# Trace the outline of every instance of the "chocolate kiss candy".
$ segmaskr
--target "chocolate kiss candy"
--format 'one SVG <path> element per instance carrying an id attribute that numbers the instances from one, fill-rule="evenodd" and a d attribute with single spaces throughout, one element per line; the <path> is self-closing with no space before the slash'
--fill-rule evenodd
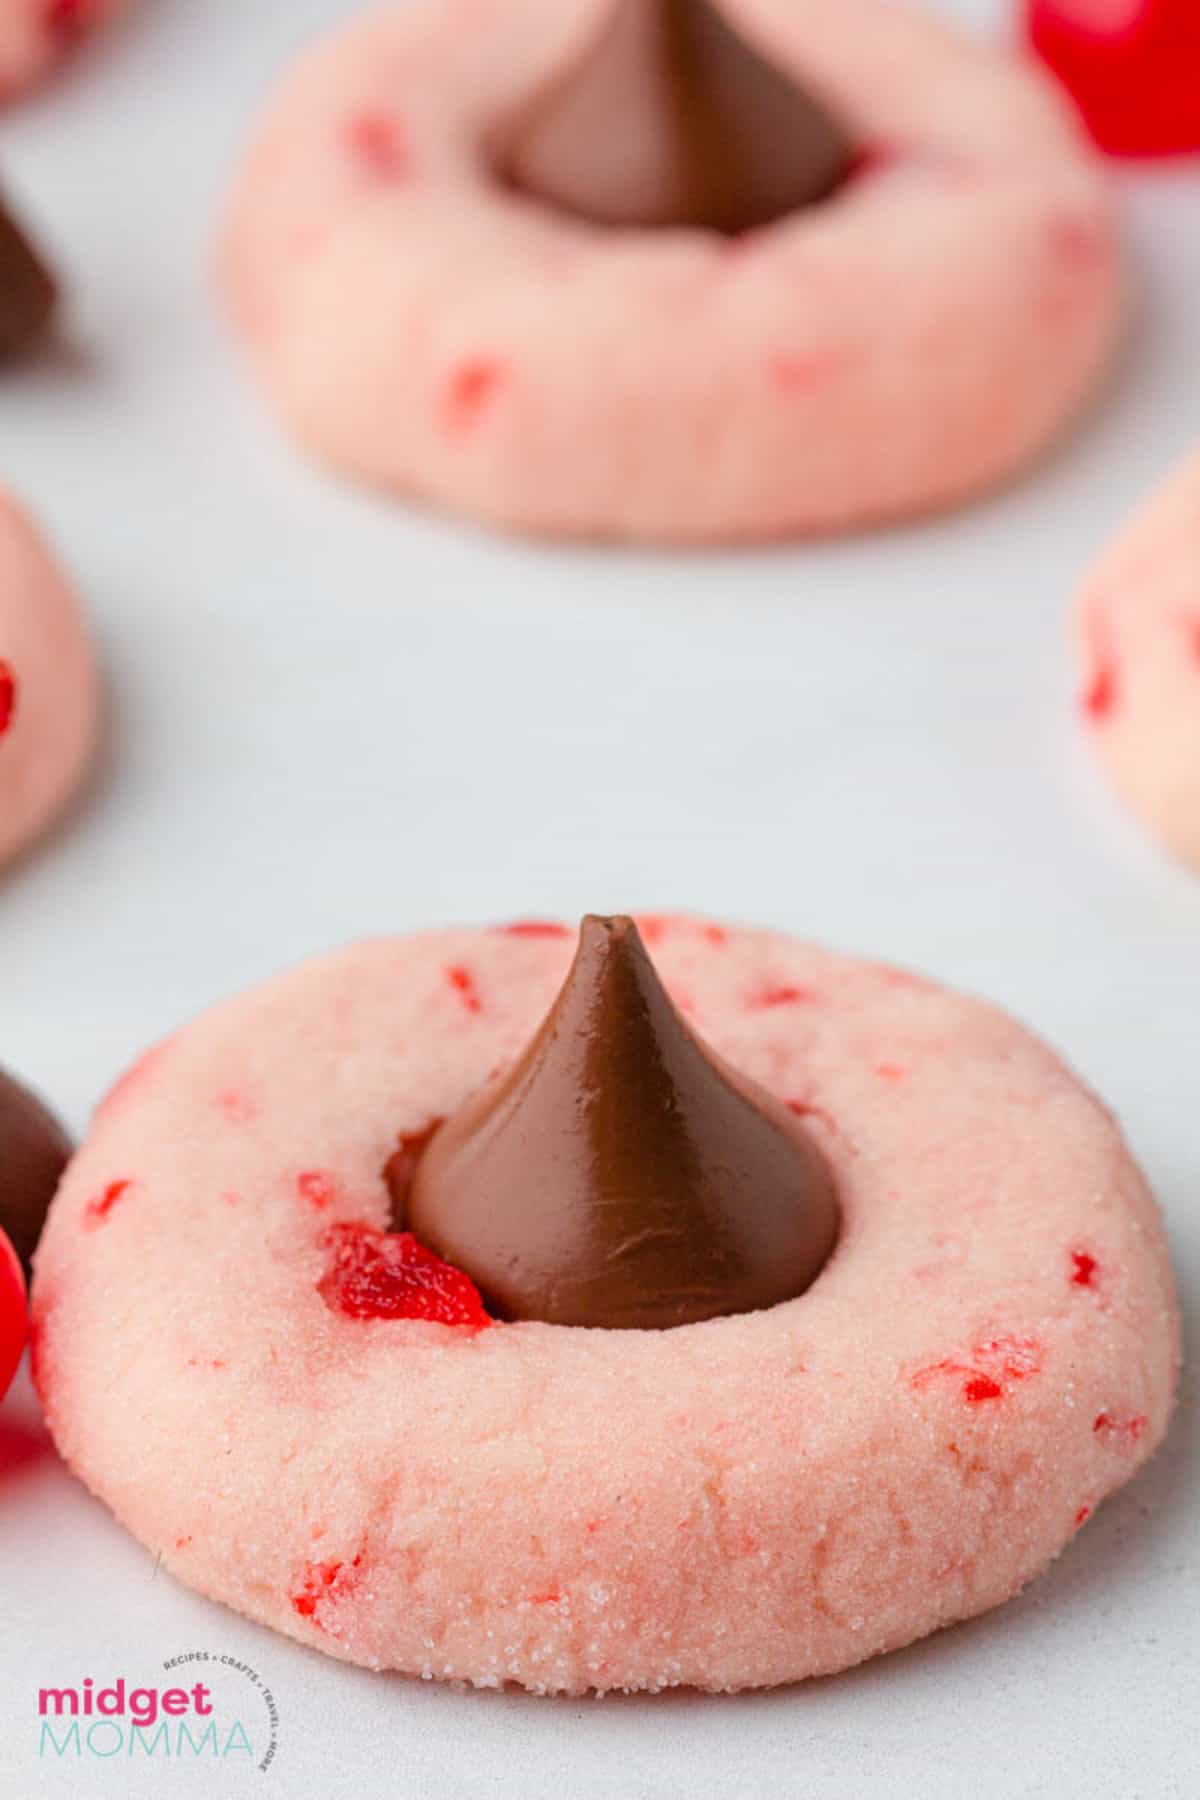
<path id="1" fill-rule="evenodd" d="M 838 1212 L 831 1175 L 820 1153 L 785 1107 L 722 1062 L 689 1028 L 666 995 L 631 918 L 585 918 L 576 958 L 550 1013 L 517 1065 L 462 1106 L 436 1133 L 417 1169 L 403 1222 L 420 1241 L 473 1278 L 489 1310 L 501 1318 L 609 1328 L 662 1328 L 768 1307 L 803 1293 L 826 1263 L 837 1236 Z"/>
<path id="2" fill-rule="evenodd" d="M 71 1145 L 55 1119 L 30 1092 L 0 1070 L 0 1228 L 8 1234 L 28 1276 L 30 1262 L 50 1204 L 71 1154 Z"/>
<path id="3" fill-rule="evenodd" d="M 504 135 L 496 157 L 501 177 L 529 195 L 604 226 L 696 227 L 736 233 L 758 227 L 826 198 L 847 177 L 855 150 L 844 128 L 825 108 L 743 39 L 709 0 L 616 0 L 602 30 L 576 63 L 537 94 Z"/>
<path id="4" fill-rule="evenodd" d="M 5 205 L 0 195 L 0 361 L 18 353 L 33 343 L 44 331 L 55 308 L 57 291 L 53 277 Z"/>

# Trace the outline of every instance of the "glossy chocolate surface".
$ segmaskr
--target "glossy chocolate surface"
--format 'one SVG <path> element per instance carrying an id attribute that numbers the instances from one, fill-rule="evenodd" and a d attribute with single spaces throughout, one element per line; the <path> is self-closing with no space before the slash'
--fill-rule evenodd
<path id="1" fill-rule="evenodd" d="M 436 1131 L 406 1190 L 402 1225 L 474 1280 L 494 1317 L 581 1326 L 662 1328 L 768 1307 L 803 1293 L 827 1262 L 838 1232 L 838 1210 L 831 1173 L 820 1151 L 788 1110 L 717 1057 L 682 1018 L 664 989 L 631 918 L 585 918 L 575 961 L 547 1018 L 517 1063 Z"/>

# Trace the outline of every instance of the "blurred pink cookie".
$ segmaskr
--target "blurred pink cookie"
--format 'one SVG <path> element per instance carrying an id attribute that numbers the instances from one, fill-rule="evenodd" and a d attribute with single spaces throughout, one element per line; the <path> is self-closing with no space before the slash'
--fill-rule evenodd
<path id="1" fill-rule="evenodd" d="M 1078 615 L 1084 670 L 1081 711 L 1122 797 L 1178 857 L 1200 869 L 1200 456 L 1192 458 L 1106 553 L 1084 587 Z"/>
<path id="2" fill-rule="evenodd" d="M 123 8 L 128 0 L 0 0 L 0 103 L 39 80 L 87 36 Z"/>
<path id="3" fill-rule="evenodd" d="M 54 1204 L 35 1264 L 35 1376 L 57 1444 L 74 1470 L 168 1569 L 202 1592 L 329 1654 L 368 1666 L 545 1692 L 771 1685 L 841 1668 L 1000 1603 L 1047 1565 L 1101 1501 L 1144 1463 L 1167 1429 L 1178 1357 L 1177 1309 L 1159 1214 L 1111 1116 L 1046 1048 L 1005 1015 L 895 970 L 845 959 L 779 936 L 675 917 L 644 920 L 631 950 L 676 1003 L 635 984 L 686 1061 L 698 1037 L 820 1149 L 836 1185 L 842 1228 L 833 1256 L 799 1299 L 668 1329 L 611 1329 L 489 1318 L 470 1279 L 394 1228 L 397 1182 L 415 1165 L 409 1218 L 433 1218 L 423 1172 L 439 1155 L 435 1127 L 499 1072 L 502 1095 L 520 1052 L 579 971 L 575 932 L 548 923 L 380 940 L 319 959 L 218 1007 L 148 1054 L 105 1100 Z M 481 1172 L 517 1251 L 528 1242 L 530 1189 L 502 1197 L 503 1119 L 492 1118 Z M 563 1014 L 556 1013 L 547 1054 L 575 1054 Z M 654 1254 L 650 1233 L 622 1235 L 620 1255 Z M 563 1254 L 547 1233 L 544 1264 Z"/>
<path id="4" fill-rule="evenodd" d="M 603 223 L 513 186 L 496 151 L 524 106 L 601 36 L 605 99 L 549 121 L 528 159 L 537 181 L 553 183 L 591 123 L 590 155 L 616 107 L 626 122 L 615 151 L 637 137 L 628 109 L 647 86 L 660 96 L 671 81 L 617 80 L 604 33 L 646 30 L 607 0 L 426 0 L 373 13 L 309 52 L 275 100 L 239 183 L 224 245 L 224 279 L 260 377 L 285 424 L 316 454 L 368 481 L 520 531 L 651 540 L 739 540 L 838 530 L 951 504 L 1012 475 L 1076 413 L 1107 366 L 1123 316 L 1123 268 L 1105 179 L 1065 104 L 1035 70 L 892 0 L 727 0 L 721 20 L 683 21 L 704 40 L 733 29 L 779 72 L 817 92 L 852 149 L 808 203 L 748 232 Z M 697 114 L 683 109 L 645 139 L 687 136 Z M 622 168 L 602 172 L 619 193 Z"/>
<path id="5" fill-rule="evenodd" d="M 52 821 L 80 783 L 90 759 L 97 731 L 98 693 L 92 655 L 76 601 L 45 546 L 24 514 L 0 491 L 0 864 L 18 853 Z"/>

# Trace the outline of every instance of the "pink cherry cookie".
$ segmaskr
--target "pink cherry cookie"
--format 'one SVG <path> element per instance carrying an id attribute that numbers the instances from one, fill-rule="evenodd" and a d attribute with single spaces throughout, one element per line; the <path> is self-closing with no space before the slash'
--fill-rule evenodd
<path id="1" fill-rule="evenodd" d="M 77 788 L 88 765 L 98 732 L 98 687 L 91 650 L 76 600 L 47 548 L 24 513 L 0 491 L 0 865 L 14 856 L 47 827 Z"/>
<path id="2" fill-rule="evenodd" d="M 607 0 L 426 0 L 375 12 L 316 46 L 282 84 L 239 181 L 224 242 L 224 281 L 254 365 L 282 421 L 316 455 L 365 480 L 514 530 L 631 540 L 732 541 L 834 531 L 950 505 L 1003 480 L 1038 453 L 1091 394 L 1108 363 L 1124 316 L 1124 271 L 1106 179 L 1067 105 L 1034 67 L 958 34 L 897 0 L 723 0 L 727 19 L 786 71 L 826 97 L 861 149 L 852 174 L 831 197 L 736 238 L 712 230 L 603 227 L 512 190 L 497 178 L 487 149 L 497 128 L 603 24 Z"/>
<path id="3" fill-rule="evenodd" d="M 0 0 L 0 104 L 39 80 L 95 30 L 124 7 L 128 0 Z"/>
<path id="4" fill-rule="evenodd" d="M 449 931 L 363 943 L 306 964 L 212 1010 L 146 1055 L 105 1100 L 53 1206 L 37 1257 L 32 1306 L 36 1380 L 56 1442 L 72 1468 L 171 1572 L 195 1589 L 332 1656 L 380 1669 L 551 1693 L 768 1686 L 842 1668 L 1000 1603 L 1045 1567 L 1104 1498 L 1134 1475 L 1166 1432 L 1180 1355 L 1177 1306 L 1159 1213 L 1112 1117 L 1049 1050 L 1003 1013 L 888 967 L 857 962 L 778 935 L 674 917 L 640 920 L 643 939 L 674 1002 L 714 1051 L 802 1118 L 829 1161 L 842 1209 L 838 1248 L 806 1293 L 767 1309 L 666 1329 L 608 1329 L 488 1320 L 467 1278 L 391 1229 L 386 1171 L 524 1048 L 565 978 L 577 934 L 552 925 Z"/>
<path id="5" fill-rule="evenodd" d="M 1136 518 L 1118 541 L 1106 552 L 1084 586 L 1077 617 L 1084 673 L 1081 708 L 1086 725 L 1123 799 L 1180 858 L 1200 870 L 1200 456 L 1194 456 Z"/>

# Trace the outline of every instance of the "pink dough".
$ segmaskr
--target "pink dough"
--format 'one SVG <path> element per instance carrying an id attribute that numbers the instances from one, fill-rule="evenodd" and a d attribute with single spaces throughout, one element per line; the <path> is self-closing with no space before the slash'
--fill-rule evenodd
<path id="1" fill-rule="evenodd" d="M 1200 458 L 1197 454 L 1169 483 L 1102 559 L 1085 586 L 1078 615 L 1084 663 L 1083 716 L 1123 798 L 1179 857 L 1200 869 Z"/>
<path id="2" fill-rule="evenodd" d="M 865 145 L 862 171 L 831 201 L 740 241 L 698 231 L 618 231 L 593 227 L 505 192 L 490 176 L 481 141 L 595 23 L 602 0 L 429 0 L 375 13 L 312 50 L 284 83 L 241 178 L 224 246 L 225 281 L 258 371 L 283 421 L 316 454 L 369 481 L 517 530 L 651 540 L 737 540 L 834 530 L 946 505 L 1011 475 L 1075 413 L 1108 363 L 1123 315 L 1123 270 L 1105 178 L 1062 99 L 1033 68 L 973 42 L 893 0 L 727 0 L 734 20 L 841 109 Z"/>
<path id="3" fill-rule="evenodd" d="M 565 975 L 575 939 L 565 928 L 460 930 L 362 944 L 305 965 L 212 1011 L 145 1056 L 106 1099 L 56 1201 L 38 1257 L 33 1299 L 36 1379 L 57 1444 L 77 1474 L 181 1581 L 301 1641 L 365 1666 L 548 1692 L 769 1685 L 841 1668 L 1000 1603 L 1046 1565 L 1106 1496 L 1130 1478 L 1164 1437 L 1179 1358 L 1177 1309 L 1159 1214 L 1110 1114 L 1049 1051 L 1005 1015 L 897 971 L 847 960 L 780 936 L 676 918 L 643 921 L 644 936 L 675 999 L 719 1052 L 806 1117 L 839 1179 L 845 1222 L 836 1255 L 806 1295 L 770 1310 L 656 1333 L 497 1323 L 484 1329 L 342 1316 L 320 1296 L 335 1222 L 387 1223 L 383 1167 L 401 1138 L 425 1131 L 524 1046 Z"/>
<path id="4" fill-rule="evenodd" d="M 0 103 L 36 81 L 80 43 L 85 36 L 123 8 L 127 0 L 0 0 Z"/>
<path id="5" fill-rule="evenodd" d="M 28 519 L 0 490 L 0 864 L 12 857 L 48 825 L 76 789 L 88 765 L 96 735 L 98 707 L 97 683 L 90 649 L 76 600 Z"/>

